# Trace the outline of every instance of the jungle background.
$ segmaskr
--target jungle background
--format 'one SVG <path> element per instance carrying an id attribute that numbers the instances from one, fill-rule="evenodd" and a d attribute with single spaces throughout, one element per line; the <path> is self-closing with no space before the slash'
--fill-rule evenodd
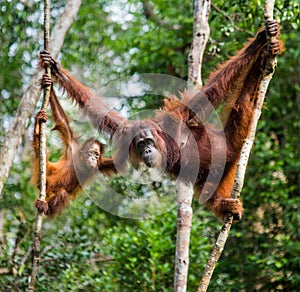
<path id="1" fill-rule="evenodd" d="M 281 31 L 286 50 L 278 59 L 278 66 L 270 85 L 249 163 L 242 196 L 245 212 L 242 221 L 234 225 L 210 284 L 209 291 L 297 291 L 300 285 L 300 175 L 300 63 L 300 17 L 298 1 L 278 0 L 275 4 L 274 15 L 281 24 Z M 106 291 L 173 291 L 173 273 L 176 238 L 176 205 L 167 212 L 155 217 L 141 220 L 120 218 L 102 210 L 83 194 L 67 208 L 61 216 L 54 220 L 44 219 L 42 239 L 42 250 L 37 291 Z M 139 73 L 163 73 L 187 80 L 187 59 L 192 38 L 193 20 L 193 1 L 163 0 L 144 1 L 132 0 L 87 0 L 82 3 L 77 17 L 67 35 L 58 60 L 79 79 L 93 88 L 98 88 L 116 80 Z M 0 200 L 0 291 L 25 291 L 31 270 L 31 249 L 36 211 L 33 205 L 39 192 L 30 184 L 31 174 L 31 148 L 32 120 L 21 140 Z M 0 1 L 1 58 L 0 77 L 0 147 L 3 142 L 13 121 L 23 93 L 37 67 L 38 52 L 43 48 L 43 1 Z M 263 1 L 223 1 L 215 0 L 209 17 L 210 35 L 203 61 L 203 81 L 217 65 L 232 56 L 263 24 Z M 195 201 L 193 205 L 194 213 L 191 237 L 188 291 L 196 290 L 207 260 L 222 223 Z M 53 24 L 62 12 L 66 1 L 51 1 L 51 19 Z M 146 98 L 142 100 L 143 109 L 159 108 L 162 104 L 161 98 Z M 48 149 L 54 159 L 58 157 L 60 146 L 52 144 L 48 138 Z M 141 105 L 128 101 L 132 113 L 141 110 Z M 67 107 L 70 114 L 76 115 L 75 107 Z M 114 184 L 124 184 L 122 178 Z"/>

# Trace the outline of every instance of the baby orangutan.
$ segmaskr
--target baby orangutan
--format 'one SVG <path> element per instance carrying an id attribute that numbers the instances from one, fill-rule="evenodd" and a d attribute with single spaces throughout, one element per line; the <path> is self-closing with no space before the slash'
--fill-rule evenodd
<path id="1" fill-rule="evenodd" d="M 76 79 L 56 62 L 47 51 L 40 52 L 41 67 L 50 65 L 52 74 L 57 82 L 89 117 L 93 126 L 101 132 L 107 133 L 116 146 L 114 160 L 120 169 L 125 168 L 127 161 L 135 167 L 141 163 L 153 168 L 164 169 L 174 179 L 179 178 L 194 184 L 195 196 L 219 217 L 224 218 L 227 213 L 233 214 L 234 220 L 240 220 L 243 213 L 243 207 L 239 199 L 230 198 L 233 189 L 237 166 L 243 143 L 249 133 L 259 95 L 260 85 L 266 66 L 266 61 L 269 56 L 275 56 L 283 52 L 283 45 L 279 38 L 280 33 L 279 24 L 275 21 L 269 21 L 264 29 L 260 30 L 254 38 L 244 45 L 243 49 L 213 72 L 197 94 L 182 94 L 181 99 L 170 98 L 165 100 L 163 111 L 157 112 L 153 118 L 143 120 L 129 121 L 124 118 L 117 112 L 112 110 L 105 104 L 104 100 Z M 223 106 L 222 117 L 225 117 L 223 130 L 209 121 L 209 117 L 219 106 Z M 177 133 L 176 140 L 171 138 L 168 133 Z M 267 35 L 273 38 L 269 45 Z"/>
<path id="2" fill-rule="evenodd" d="M 82 189 L 83 185 L 92 179 L 99 171 L 105 175 L 110 176 L 117 173 L 111 158 L 106 158 L 102 157 L 104 150 L 104 145 L 94 138 L 90 138 L 81 145 L 78 138 L 74 134 L 69 124 L 68 119 L 55 94 L 52 84 L 51 78 L 45 74 L 41 82 L 43 87 L 51 85 L 50 103 L 51 109 L 55 124 L 53 129 L 58 131 L 65 146 L 64 153 L 57 162 L 50 162 L 47 156 L 46 169 L 46 200 L 37 199 L 35 205 L 39 212 L 45 214 L 50 218 L 54 218 L 61 213 L 68 204 L 71 199 L 75 199 L 77 195 Z M 47 113 L 42 110 L 37 113 L 35 120 L 33 143 L 32 143 L 35 154 L 32 182 L 39 188 L 39 178 L 40 172 L 39 168 L 40 158 L 40 144 L 39 140 L 40 130 L 40 121 L 47 122 Z"/>

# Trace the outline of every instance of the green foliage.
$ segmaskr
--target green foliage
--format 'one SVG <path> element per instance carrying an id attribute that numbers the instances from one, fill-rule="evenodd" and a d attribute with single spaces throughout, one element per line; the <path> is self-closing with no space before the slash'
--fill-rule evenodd
<path id="1" fill-rule="evenodd" d="M 29 47 L 24 45 L 29 39 L 29 38 L 37 32 L 37 24 L 32 20 L 28 19 L 28 14 L 31 14 L 38 9 L 38 5 L 34 4 L 26 6 L 18 1 L 1 1 L 0 5 L 1 17 L 0 21 L 1 41 L 0 60 L 2 65 L 0 69 L 0 138 L 5 134 L 5 127 L 9 126 L 10 115 L 13 115 L 18 105 L 22 91 L 22 82 L 24 70 L 30 64 L 31 53 L 34 48 L 34 44 L 32 42 Z M 27 30 L 23 29 L 27 26 Z"/>
<path id="2" fill-rule="evenodd" d="M 299 38 L 300 18 L 298 1 L 281 1 L 276 1 L 274 14 L 281 23 L 282 36 L 287 51 L 278 58 L 278 66 L 270 86 L 251 157 L 242 197 L 245 205 L 245 215 L 242 221 L 234 225 L 210 285 L 210 291 L 297 291 L 300 284 L 299 267 L 300 260 L 299 207 L 300 182 L 299 113 L 300 109 L 299 64 L 300 55 Z M 176 209 L 170 207 L 170 211 L 154 218 L 139 221 L 119 218 L 102 211 L 83 194 L 55 221 L 44 220 L 42 240 L 42 256 L 37 291 L 172 291 L 176 232 Z M 136 0 L 124 1 L 94 1 L 88 0 L 83 2 L 78 16 L 67 37 L 62 54 L 62 64 L 79 74 L 81 79 L 99 88 L 107 82 L 136 73 L 164 73 L 183 78 L 187 77 L 187 56 L 191 42 L 193 13 L 191 1 L 152 1 L 153 16 L 146 18 L 142 2 Z M 31 270 L 31 262 L 28 254 L 32 241 L 35 213 L 33 205 L 37 192 L 29 183 L 31 173 L 28 137 L 22 141 L 4 191 L 4 198 L 0 205 L 4 221 L 0 234 L 0 267 L 14 267 L 17 274 L 0 275 L 0 291 L 25 291 Z M 41 46 L 41 1 L 7 1 L 0 4 L 3 16 L 0 20 L 2 39 L 0 85 L 1 137 L 12 120 L 24 87 L 36 65 L 36 55 Z M 212 2 L 221 12 L 213 8 L 210 15 L 211 34 L 204 58 L 203 72 L 205 77 L 218 64 L 234 54 L 263 24 L 262 1 L 217 1 Z M 221 224 L 213 216 L 195 202 L 190 251 L 189 291 L 196 290 L 207 259 Z M 111 183 L 129 197 L 132 191 L 142 194 L 141 186 L 134 187 L 125 179 L 115 180 Z M 151 96 L 144 96 L 143 103 L 144 108 L 156 108 L 161 101 Z M 60 147 L 56 138 L 48 138 L 49 148 L 55 160 Z M 59 1 L 52 1 L 52 22 L 56 19 L 63 4 Z M 136 113 L 140 106 L 134 98 L 127 102 Z M 168 184 L 158 187 L 169 188 Z"/>

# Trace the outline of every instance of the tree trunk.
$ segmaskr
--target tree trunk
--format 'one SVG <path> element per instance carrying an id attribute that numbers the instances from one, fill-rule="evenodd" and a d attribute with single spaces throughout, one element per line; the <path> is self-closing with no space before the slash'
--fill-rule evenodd
<path id="1" fill-rule="evenodd" d="M 185 292 L 187 288 L 187 281 L 189 262 L 189 253 L 190 233 L 192 222 L 192 218 L 193 210 L 192 212 L 193 184 L 187 184 L 179 180 L 177 183 L 176 193 L 177 191 L 177 204 L 178 208 L 177 219 L 177 235 L 175 259 L 174 290 L 175 291 Z M 189 66 L 188 89 L 192 91 L 199 89 L 202 84 L 201 69 L 203 56 L 205 48 L 209 35 L 209 28 L 208 19 L 211 1 L 209 0 L 194 0 L 194 14 L 193 39 L 188 60 Z"/>
<path id="2" fill-rule="evenodd" d="M 174 287 L 174 291 L 182 292 L 186 291 L 187 287 L 187 281 L 189 262 L 189 252 L 190 234 L 192 222 L 192 216 L 193 212 L 191 207 L 193 195 L 193 188 L 192 184 L 188 184 L 178 180 L 176 189 L 177 193 L 177 203 L 178 207 L 177 220 L 177 238 L 176 243 L 175 264 Z"/>
<path id="3" fill-rule="evenodd" d="M 210 12 L 211 4 L 211 0 L 195 0 L 194 3 L 194 14 L 193 37 L 192 43 L 188 59 L 188 90 L 198 89 L 199 91 L 199 87 L 202 86 L 202 75 L 201 73 L 203 56 L 207 41 L 209 37 L 210 31 L 208 19 Z"/>
<path id="4" fill-rule="evenodd" d="M 260 89 L 258 99 L 255 105 L 253 121 L 252 122 L 250 132 L 242 147 L 241 154 L 237 167 L 236 177 L 233 190 L 231 194 L 231 198 L 239 198 L 244 182 L 246 169 L 254 141 L 258 121 L 260 117 L 263 104 L 267 89 L 274 72 L 276 64 L 276 57 L 270 56 L 266 61 L 264 72 L 264 76 L 260 84 Z M 206 292 L 217 262 L 224 248 L 232 223 L 233 218 L 231 214 L 226 217 L 217 241 L 205 268 L 200 284 L 197 291 L 200 292 Z M 273 19 L 274 0 L 266 0 L 264 10 L 265 23 Z M 271 40 L 267 34 L 268 44 Z"/>
<path id="5" fill-rule="evenodd" d="M 21 139 L 24 134 L 36 105 L 40 92 L 39 80 L 40 78 L 40 72 L 37 70 L 33 76 L 31 82 L 25 90 L 24 96 L 23 95 L 12 126 L 7 133 L 5 140 L 0 150 L 0 201 L 2 198 L 2 191 L 9 173 L 16 151 Z M 52 32 L 51 37 L 52 48 L 51 53 L 54 58 L 57 58 L 63 44 L 65 36 L 67 32 L 74 20 L 81 4 L 83 0 L 75 0 L 73 1 L 69 0 L 64 11 L 58 20 Z"/>

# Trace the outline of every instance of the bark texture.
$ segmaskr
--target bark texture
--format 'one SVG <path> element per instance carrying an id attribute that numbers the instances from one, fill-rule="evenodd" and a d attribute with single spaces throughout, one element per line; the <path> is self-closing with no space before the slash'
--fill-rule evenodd
<path id="1" fill-rule="evenodd" d="M 272 78 L 276 65 L 276 57 L 271 56 L 267 59 L 264 73 L 264 77 L 261 82 L 260 87 L 260 93 L 255 108 L 253 120 L 251 125 L 251 129 L 249 134 L 243 145 L 240 158 L 237 167 L 236 177 L 234 187 L 231 196 L 233 198 L 239 198 L 244 182 L 246 169 L 254 141 L 257 125 L 261 114 L 262 108 L 269 83 Z M 224 248 L 233 220 L 232 216 L 228 215 L 225 219 L 220 233 L 204 271 L 197 292 L 203 292 L 207 291 L 211 278 L 217 262 Z M 272 20 L 273 18 L 274 0 L 265 0 L 264 13 L 265 23 Z M 267 36 L 269 43 L 272 39 L 268 36 Z"/>
<path id="2" fill-rule="evenodd" d="M 0 151 L 0 201 L 2 198 L 2 191 L 9 173 L 14 158 L 19 144 L 24 134 L 34 110 L 39 97 L 40 91 L 39 81 L 40 77 L 40 72 L 37 70 L 34 74 L 22 97 L 13 123 L 11 127 L 8 131 Z M 74 20 L 81 4 L 83 0 L 75 0 L 73 1 L 69 0 L 66 5 L 65 11 L 61 15 L 52 31 L 51 38 L 51 45 L 52 43 L 51 53 L 54 58 L 57 58 L 63 44 L 66 34 Z"/>

